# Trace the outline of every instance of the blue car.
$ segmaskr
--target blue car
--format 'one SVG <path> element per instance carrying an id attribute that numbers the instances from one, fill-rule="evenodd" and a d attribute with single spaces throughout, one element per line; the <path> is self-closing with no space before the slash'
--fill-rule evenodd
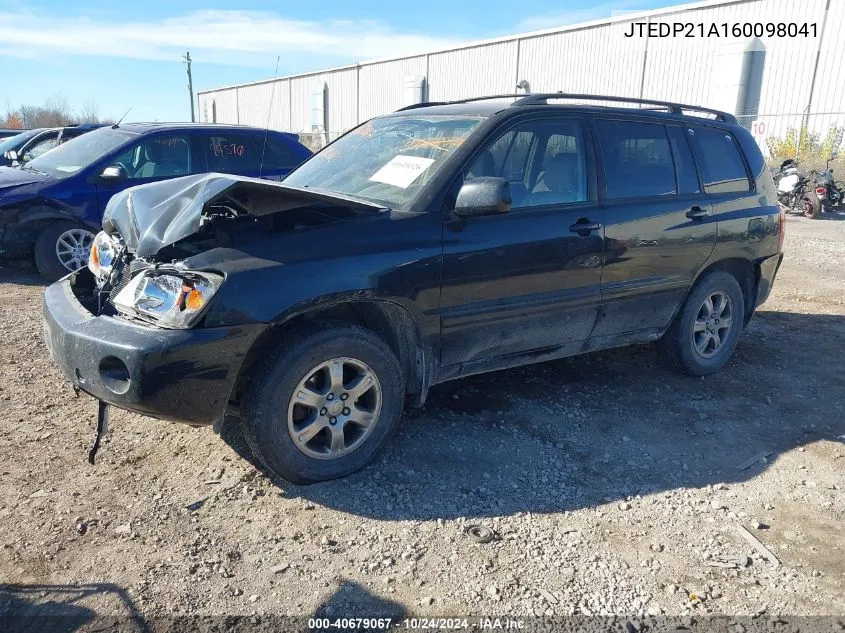
<path id="1" fill-rule="evenodd" d="M 33 256 L 38 269 L 45 278 L 55 280 L 86 265 L 90 246 L 99 227 L 106 204 L 115 193 L 132 186 L 199 173 L 217 172 L 279 180 L 312 154 L 293 134 L 241 126 L 194 124 L 156 124 L 134 123 L 97 129 L 65 143 L 18 168 L 0 167 L 0 258 L 19 258 Z"/>

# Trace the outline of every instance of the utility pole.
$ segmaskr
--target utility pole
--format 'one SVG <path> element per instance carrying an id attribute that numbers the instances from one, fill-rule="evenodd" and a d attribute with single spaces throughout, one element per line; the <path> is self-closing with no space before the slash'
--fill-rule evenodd
<path id="1" fill-rule="evenodd" d="M 187 64 L 187 69 L 188 85 L 191 108 L 191 122 L 195 122 L 194 97 L 192 84 L 191 63 L 192 62 L 189 51 L 187 51 L 182 61 Z"/>

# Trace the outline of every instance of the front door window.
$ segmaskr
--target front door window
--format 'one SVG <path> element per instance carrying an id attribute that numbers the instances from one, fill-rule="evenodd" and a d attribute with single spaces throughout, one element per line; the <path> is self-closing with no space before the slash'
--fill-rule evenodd
<path id="1" fill-rule="evenodd" d="M 186 134 L 148 139 L 133 146 L 122 153 L 112 162 L 124 171 L 127 180 L 136 180 L 182 176 L 191 174 L 192 164 L 189 139 Z"/>

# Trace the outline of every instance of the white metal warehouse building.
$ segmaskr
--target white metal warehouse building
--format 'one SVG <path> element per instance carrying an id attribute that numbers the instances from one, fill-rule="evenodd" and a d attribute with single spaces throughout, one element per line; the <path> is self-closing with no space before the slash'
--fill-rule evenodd
<path id="1" fill-rule="evenodd" d="M 659 10 L 625 14 L 618 17 L 479 42 L 408 57 L 378 60 L 199 92 L 198 96 L 200 121 L 246 124 L 299 133 L 316 133 L 323 139 L 332 139 L 365 120 L 419 101 L 445 101 L 484 95 L 516 93 L 518 81 L 527 81 L 531 92 L 563 92 L 628 96 L 709 106 L 734 112 L 760 141 L 806 126 L 822 137 L 835 125 L 845 125 L 845 70 L 842 35 L 845 31 L 845 0 L 709 0 Z M 759 24 L 808 25 L 808 36 L 754 37 L 700 37 L 697 30 Z M 697 33 L 695 38 L 659 37 L 658 32 L 676 23 L 692 23 Z M 624 36 L 645 21 L 654 35 Z"/>

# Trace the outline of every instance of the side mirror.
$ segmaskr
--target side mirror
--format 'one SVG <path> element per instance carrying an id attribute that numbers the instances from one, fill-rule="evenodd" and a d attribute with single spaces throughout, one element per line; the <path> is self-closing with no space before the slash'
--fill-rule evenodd
<path id="1" fill-rule="evenodd" d="M 508 212 L 512 205 L 512 199 L 509 182 L 503 178 L 495 177 L 479 177 L 465 182 L 458 193 L 454 213 L 461 217 L 474 217 L 504 213 Z"/>
<path id="2" fill-rule="evenodd" d="M 9 160 L 12 161 L 17 161 L 18 159 L 18 155 L 16 150 L 9 150 L 4 153 L 4 157 Z"/>
<path id="3" fill-rule="evenodd" d="M 117 180 L 125 178 L 126 174 L 122 168 L 118 166 L 108 166 L 101 172 L 100 177 L 101 179 L 110 180 Z"/>

